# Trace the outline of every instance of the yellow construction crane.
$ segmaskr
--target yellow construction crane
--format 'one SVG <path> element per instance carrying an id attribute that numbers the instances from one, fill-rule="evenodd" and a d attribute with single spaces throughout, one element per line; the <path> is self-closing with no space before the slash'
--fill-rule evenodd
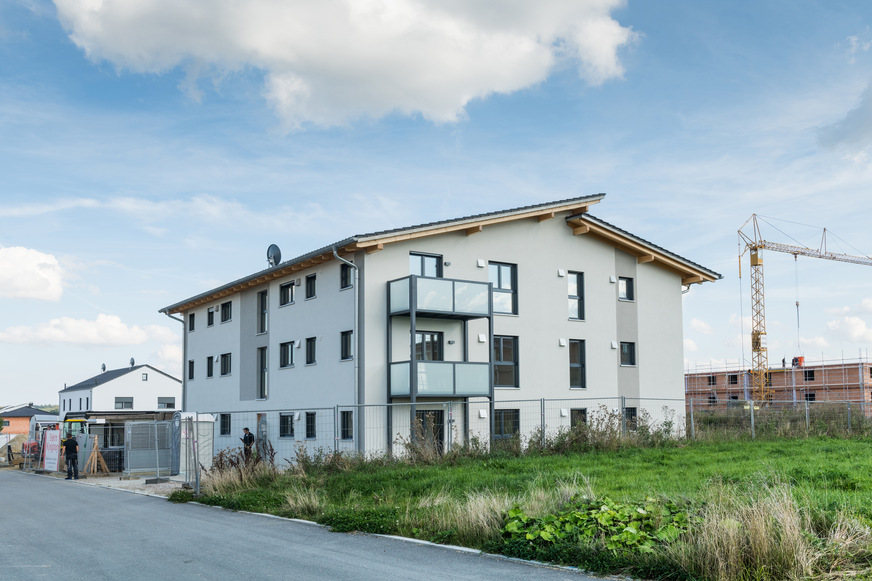
<path id="1" fill-rule="evenodd" d="M 872 266 L 872 257 L 827 252 L 826 227 L 823 230 L 820 247 L 816 249 L 798 245 L 790 245 L 764 240 L 760 231 L 757 214 L 753 214 L 738 231 L 740 244 L 744 243 L 744 248 L 739 257 L 739 275 L 741 279 L 741 260 L 745 253 L 750 253 L 751 279 L 752 326 L 751 336 L 752 354 L 752 400 L 767 403 L 771 398 L 771 390 L 767 384 L 769 370 L 766 340 L 763 263 L 760 253 L 763 249 L 792 254 L 795 260 L 799 256 L 804 256 Z M 743 232 L 750 225 L 751 232 Z M 800 307 L 797 300 L 797 312 Z"/>

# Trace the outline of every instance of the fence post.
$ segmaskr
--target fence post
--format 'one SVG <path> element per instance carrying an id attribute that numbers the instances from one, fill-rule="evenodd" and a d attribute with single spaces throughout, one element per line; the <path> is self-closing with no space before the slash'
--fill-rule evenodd
<path id="1" fill-rule="evenodd" d="M 337 403 L 334 408 L 334 454 L 338 453 L 339 431 L 339 407 Z"/>
<path id="2" fill-rule="evenodd" d="M 542 448 L 544 448 L 546 439 L 545 436 L 545 429 L 546 425 L 545 414 L 545 399 L 541 397 L 540 402 L 540 444 Z"/>
<path id="3" fill-rule="evenodd" d="M 807 399 L 805 402 L 805 414 L 806 428 L 807 436 L 810 429 L 809 407 L 809 402 Z"/>
<path id="4" fill-rule="evenodd" d="M 627 432 L 626 417 L 626 405 L 625 407 L 626 400 L 626 396 L 621 396 L 621 416 L 622 436 L 626 436 Z"/>
<path id="5" fill-rule="evenodd" d="M 847 407 L 847 414 L 848 430 L 848 434 L 851 435 L 852 434 L 851 417 L 851 402 L 849 401 L 846 403 Z"/>
<path id="6" fill-rule="evenodd" d="M 154 442 L 155 450 L 156 466 L 156 470 L 155 477 L 160 479 L 160 465 L 159 456 L 158 435 L 158 431 L 157 420 L 155 419 L 153 423 L 154 429 Z"/>
<path id="7" fill-rule="evenodd" d="M 691 440 L 695 440 L 695 431 L 694 416 L 693 399 L 691 396 L 690 401 L 690 420 L 691 436 Z"/>
<path id="8" fill-rule="evenodd" d="M 750 417 L 751 425 L 751 431 L 752 439 L 756 439 L 755 428 L 754 402 L 753 400 L 749 400 Z"/>

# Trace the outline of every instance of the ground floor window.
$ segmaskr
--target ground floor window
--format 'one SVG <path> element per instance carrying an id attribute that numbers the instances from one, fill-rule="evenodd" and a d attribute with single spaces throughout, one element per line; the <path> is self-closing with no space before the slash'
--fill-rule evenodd
<path id="1" fill-rule="evenodd" d="M 628 407 L 624 409 L 624 415 L 626 422 L 626 427 L 628 431 L 635 431 L 637 428 L 637 407 Z"/>
<path id="2" fill-rule="evenodd" d="M 494 411 L 494 439 L 510 439 L 519 433 L 519 409 L 500 409 Z"/>
<path id="3" fill-rule="evenodd" d="M 284 438 L 294 438 L 294 415 L 290 413 L 288 414 L 280 414 L 279 431 L 279 437 Z"/>
<path id="4" fill-rule="evenodd" d="M 230 414 L 224 413 L 220 415 L 220 426 L 219 431 L 220 435 L 230 435 L 231 431 L 231 418 Z"/>
<path id="5" fill-rule="evenodd" d="M 340 435 L 342 440 L 353 440 L 353 411 L 341 411 Z"/>
<path id="6" fill-rule="evenodd" d="M 306 439 L 312 439 L 316 438 L 316 412 L 306 412 Z"/>
<path id="7" fill-rule="evenodd" d="M 587 408 L 580 408 L 576 409 L 570 409 L 570 424 L 572 428 L 580 424 L 587 424 Z"/>

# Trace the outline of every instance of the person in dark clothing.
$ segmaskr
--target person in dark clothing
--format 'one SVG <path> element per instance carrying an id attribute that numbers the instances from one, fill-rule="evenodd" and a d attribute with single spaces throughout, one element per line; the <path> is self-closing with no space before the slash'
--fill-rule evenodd
<path id="1" fill-rule="evenodd" d="M 251 454 L 253 445 L 255 440 L 254 436 L 247 427 L 243 429 L 244 435 L 241 439 L 243 443 L 244 449 L 244 455 L 246 462 L 250 459 Z"/>
<path id="2" fill-rule="evenodd" d="M 64 450 L 65 462 L 67 467 L 67 480 L 72 479 L 78 479 L 78 443 L 71 433 L 67 433 L 67 438 L 61 443 Z"/>

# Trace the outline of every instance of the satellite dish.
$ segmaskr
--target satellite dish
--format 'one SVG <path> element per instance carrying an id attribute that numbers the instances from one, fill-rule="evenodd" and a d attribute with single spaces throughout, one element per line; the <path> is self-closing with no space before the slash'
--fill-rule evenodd
<path id="1" fill-rule="evenodd" d="M 132 356 L 130 359 L 130 366 L 133 367 L 134 367 L 135 363 L 134 359 Z"/>
<path id="2" fill-rule="evenodd" d="M 276 244 L 272 244 L 268 247 L 267 254 L 267 258 L 270 266 L 275 266 L 281 262 L 281 252 L 279 248 Z"/>
<path id="3" fill-rule="evenodd" d="M 106 366 L 104 362 L 102 365 L 102 371 L 104 374 L 106 370 Z"/>

